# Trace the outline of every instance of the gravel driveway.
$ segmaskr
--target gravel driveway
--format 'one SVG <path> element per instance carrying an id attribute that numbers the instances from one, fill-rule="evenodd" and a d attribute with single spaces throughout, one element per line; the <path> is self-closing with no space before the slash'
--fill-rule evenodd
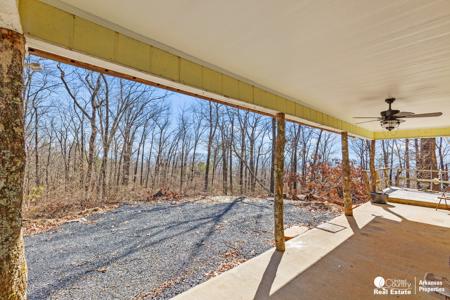
<path id="1" fill-rule="evenodd" d="M 119 208 L 109 212 L 92 216 L 83 222 L 73 222 L 65 224 L 52 231 L 26 237 L 26 253 L 29 271 L 28 299 L 148 299 L 153 298 L 168 299 L 208 279 L 214 271 L 233 261 L 241 261 L 257 255 L 272 247 L 273 215 L 272 201 L 229 197 L 228 200 L 208 202 L 204 201 L 176 203 L 123 205 Z M 288 200 L 285 206 L 285 225 L 305 224 L 313 226 L 337 216 L 336 212 L 317 210 L 313 211 L 293 205 Z"/>

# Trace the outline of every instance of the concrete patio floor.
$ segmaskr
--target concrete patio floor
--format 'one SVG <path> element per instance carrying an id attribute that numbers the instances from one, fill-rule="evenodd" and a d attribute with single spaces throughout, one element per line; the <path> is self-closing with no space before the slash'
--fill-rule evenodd
<path id="1" fill-rule="evenodd" d="M 419 191 L 414 189 L 400 188 L 392 188 L 388 193 L 389 195 L 388 202 L 394 203 L 405 204 L 434 208 L 439 207 L 437 208 L 450 210 L 450 200 L 447 200 L 447 206 L 445 200 L 440 201 L 439 197 L 443 194 L 440 192 L 429 192 Z M 448 192 L 446 196 L 450 195 Z"/>
<path id="2" fill-rule="evenodd" d="M 308 231 L 286 243 L 286 251 L 282 254 L 272 249 L 249 261 L 177 296 L 175 300 L 208 299 L 374 299 L 386 299 L 399 297 L 374 295 L 374 278 L 381 275 L 387 282 L 391 279 L 411 284 L 410 291 L 412 295 L 403 297 L 407 299 L 444 299 L 443 296 L 419 291 L 419 280 L 423 279 L 426 273 L 431 272 L 436 276 L 450 278 L 450 215 L 449 211 L 399 204 L 378 205 L 367 203 L 354 209 L 354 217 L 346 217 L 342 215 L 322 225 Z"/>

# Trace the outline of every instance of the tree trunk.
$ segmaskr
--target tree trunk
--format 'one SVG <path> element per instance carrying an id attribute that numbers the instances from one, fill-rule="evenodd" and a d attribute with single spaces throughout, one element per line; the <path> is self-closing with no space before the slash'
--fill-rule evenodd
<path id="1" fill-rule="evenodd" d="M 233 194 L 233 162 L 232 145 L 234 142 L 234 116 L 231 120 L 231 129 L 230 140 L 228 144 L 229 162 L 229 184 L 230 194 Z"/>
<path id="2" fill-rule="evenodd" d="M 117 165 L 117 171 L 115 179 L 116 185 L 116 191 L 119 187 L 119 185 L 121 177 L 122 164 L 123 158 L 123 151 L 120 151 L 120 154 Z"/>
<path id="3" fill-rule="evenodd" d="M 285 117 L 284 113 L 277 113 L 276 117 L 277 125 L 278 132 L 277 133 L 275 155 L 275 188 L 274 207 L 275 239 L 276 249 L 279 251 L 285 251 L 284 228 L 283 203 L 283 199 L 284 195 L 283 190 L 284 160 L 285 138 Z"/>
<path id="4" fill-rule="evenodd" d="M 122 185 L 127 186 L 128 186 L 129 182 L 130 170 L 131 161 L 132 145 L 133 138 L 129 136 L 132 134 L 128 132 L 124 135 L 123 156 L 123 169 L 122 173 L 123 177 L 122 178 Z"/>
<path id="5" fill-rule="evenodd" d="M 389 185 L 389 178 L 388 174 L 389 160 L 388 152 L 386 149 L 386 143 L 383 139 L 382 141 L 382 145 L 383 157 L 384 166 L 383 173 L 384 188 L 387 188 Z"/>
<path id="6" fill-rule="evenodd" d="M 222 144 L 221 142 L 222 150 L 222 181 L 223 194 L 226 195 L 228 194 L 228 169 L 227 162 L 228 158 L 227 153 L 227 140 L 224 132 L 224 128 L 222 128 Z"/>
<path id="7" fill-rule="evenodd" d="M 389 179 L 389 185 L 392 186 L 393 180 L 393 175 L 394 157 L 394 143 L 397 141 L 393 140 L 391 144 L 390 159 Z"/>
<path id="8" fill-rule="evenodd" d="M 292 185 L 292 189 L 291 193 L 294 197 L 294 199 L 297 198 L 298 190 L 297 191 L 298 186 L 297 173 L 297 166 L 298 154 L 297 139 L 294 139 L 294 145 L 292 151 L 291 170 L 291 176 L 293 176 Z"/>
<path id="9" fill-rule="evenodd" d="M 214 183 L 216 170 L 218 162 L 218 158 L 217 160 L 218 154 L 218 150 L 219 145 L 215 146 L 217 147 L 214 147 L 213 156 L 212 169 L 211 184 L 211 185 L 214 189 Z"/>
<path id="10" fill-rule="evenodd" d="M 274 193 L 274 176 L 275 162 L 275 158 L 276 138 L 276 119 L 274 118 L 272 118 L 272 128 L 271 126 L 272 132 L 272 146 L 271 157 L 270 184 L 270 192 L 272 196 Z"/>
<path id="11" fill-rule="evenodd" d="M 128 186 L 129 182 L 130 164 L 131 159 L 131 155 L 128 144 L 127 142 L 124 142 L 123 155 L 122 153 L 123 158 L 122 181 L 122 185 L 124 186 Z"/>
<path id="12" fill-rule="evenodd" d="M 443 140 L 444 140 L 441 136 L 439 139 L 438 149 L 439 159 L 439 165 L 440 173 L 442 174 L 441 179 L 442 180 L 447 181 L 448 179 L 445 172 L 444 173 L 445 167 L 445 156 L 443 148 Z"/>
<path id="13" fill-rule="evenodd" d="M 153 150 L 154 132 L 152 132 L 152 137 L 150 143 L 150 147 L 147 160 L 147 166 L 145 182 L 145 188 L 148 188 L 148 184 L 151 171 L 151 158 Z"/>
<path id="14" fill-rule="evenodd" d="M 23 64 L 25 49 L 25 41 L 23 35 L 8 29 L 0 28 L 0 142 L 0 218 L 2 225 L 0 229 L 0 291 L 6 300 L 26 299 L 27 270 L 24 252 L 24 245 L 22 233 L 22 209 L 25 162 L 23 104 L 22 94 L 23 86 Z"/>
<path id="15" fill-rule="evenodd" d="M 241 128 L 241 139 L 240 156 L 239 175 L 240 194 L 243 195 L 244 193 L 244 170 L 245 150 L 245 129 L 243 125 Z"/>
<path id="16" fill-rule="evenodd" d="M 420 162 L 421 160 L 420 169 L 422 170 L 426 170 L 421 172 L 421 178 L 424 179 L 431 180 L 434 178 L 438 177 L 437 167 L 436 150 L 436 143 L 435 138 L 423 138 L 420 142 Z M 435 191 L 439 190 L 440 185 L 436 185 L 431 182 L 429 183 L 430 189 Z"/>
<path id="17" fill-rule="evenodd" d="M 376 142 L 375 140 L 371 140 L 370 149 L 370 163 L 371 183 L 371 190 L 372 192 L 376 192 L 377 190 L 377 172 L 375 166 L 376 146 Z"/>
<path id="18" fill-rule="evenodd" d="M 84 175 L 84 164 L 85 154 L 85 150 L 84 125 L 84 114 L 82 120 L 81 118 L 80 131 L 80 150 L 79 165 L 78 170 L 79 168 L 79 176 L 80 174 L 79 183 L 80 187 L 83 187 L 85 178 Z"/>
<path id="19" fill-rule="evenodd" d="M 181 160 L 180 165 L 180 180 L 179 185 L 180 183 L 179 190 L 180 194 L 183 194 L 183 188 L 185 173 L 185 151 L 186 146 L 185 143 L 185 136 L 181 139 L 182 145 L 180 159 Z"/>
<path id="20" fill-rule="evenodd" d="M 89 141 L 88 160 L 87 164 L 88 163 L 84 189 L 85 191 L 85 199 L 89 198 L 89 193 L 90 189 L 92 173 L 94 161 L 95 148 L 95 144 L 97 132 L 95 113 L 95 111 L 92 115 L 91 124 L 91 133 Z"/>
<path id="21" fill-rule="evenodd" d="M 195 164 L 198 141 L 199 140 L 195 140 L 194 145 L 192 157 L 191 163 L 190 178 L 190 182 L 192 183 L 194 179 Z"/>
<path id="22" fill-rule="evenodd" d="M 46 188 L 45 186 L 46 195 L 47 200 L 48 198 L 50 186 L 49 181 L 49 170 L 51 155 L 52 139 L 52 135 L 50 135 L 48 144 L 47 153 L 47 158 L 45 170 L 45 182 Z"/>
<path id="23" fill-rule="evenodd" d="M 254 173 L 255 175 L 255 165 L 254 150 L 255 142 L 254 131 L 254 127 L 250 136 L 249 155 L 250 176 L 250 188 L 251 192 L 254 192 L 255 190 L 255 178 Z"/>
<path id="24" fill-rule="evenodd" d="M 210 161 L 211 157 L 211 150 L 213 139 L 214 139 L 215 131 L 213 128 L 213 122 L 212 105 L 210 102 L 209 107 L 209 133 L 208 138 L 207 153 L 205 170 L 204 185 L 204 192 L 208 192 L 209 178 Z"/>
<path id="25" fill-rule="evenodd" d="M 142 188 L 143 184 L 143 174 L 145 159 L 145 140 L 144 142 L 141 155 L 140 173 L 139 178 L 139 183 Z"/>
<path id="26" fill-rule="evenodd" d="M 161 159 L 163 144 L 163 128 L 161 128 L 160 131 L 158 146 L 157 154 L 156 155 L 155 164 L 152 181 L 152 190 L 153 188 L 154 190 L 157 179 L 159 184 L 159 176 L 161 164 Z"/>
<path id="27" fill-rule="evenodd" d="M 297 200 L 298 190 L 297 191 L 298 184 L 297 175 L 297 171 L 298 149 L 298 142 L 300 130 L 300 125 L 294 125 L 293 130 L 294 131 L 294 135 L 292 141 L 292 152 L 291 156 L 290 181 L 290 193 L 292 197 L 293 200 Z"/>
<path id="28" fill-rule="evenodd" d="M 342 132 L 341 136 L 342 140 L 341 144 L 342 148 L 342 161 L 343 183 L 343 191 L 344 211 L 346 216 L 352 216 L 352 204 L 351 191 L 350 164 L 349 160 L 348 141 L 348 136 L 347 132 Z"/>
<path id="29" fill-rule="evenodd" d="M 39 167 L 39 158 L 38 143 L 39 137 L 38 132 L 39 124 L 38 111 L 37 107 L 35 103 L 33 103 L 34 109 L 35 119 L 34 117 L 35 125 L 35 131 L 34 136 L 35 142 L 34 140 L 35 146 L 35 183 L 38 188 L 40 184 Z"/>
<path id="30" fill-rule="evenodd" d="M 100 197 L 101 200 L 105 200 L 108 196 L 106 183 L 107 171 L 107 167 L 109 148 L 109 144 L 105 141 L 103 144 L 103 155 L 100 170 L 100 180 L 99 185 L 101 186 Z"/>
<path id="31" fill-rule="evenodd" d="M 320 129 L 319 135 L 316 142 L 316 146 L 314 152 L 313 158 L 313 162 L 311 168 L 311 176 L 313 181 L 315 181 L 316 176 L 316 172 L 315 168 L 318 160 L 318 152 L 321 141 L 322 136 L 323 132 L 323 129 Z"/>
<path id="32" fill-rule="evenodd" d="M 406 175 L 405 173 L 406 181 L 406 187 L 409 188 L 410 188 L 410 169 L 409 144 L 409 139 L 405 139 L 405 169 Z"/>
<path id="33" fill-rule="evenodd" d="M 144 151 L 144 144 L 146 136 L 145 133 L 146 130 L 144 126 L 143 132 L 142 130 L 141 138 L 139 142 L 136 158 L 136 161 L 133 174 L 133 184 L 136 185 L 137 179 L 138 170 L 139 166 L 139 160 L 141 157 L 141 148 L 142 150 L 142 154 Z"/>
<path id="34" fill-rule="evenodd" d="M 420 154 L 419 143 L 418 139 L 414 139 L 415 157 L 415 164 L 416 174 L 415 172 L 416 182 L 416 187 L 418 190 L 420 186 L 418 181 L 417 181 L 420 177 L 420 172 L 417 171 L 420 167 L 421 164 L 420 159 Z"/>

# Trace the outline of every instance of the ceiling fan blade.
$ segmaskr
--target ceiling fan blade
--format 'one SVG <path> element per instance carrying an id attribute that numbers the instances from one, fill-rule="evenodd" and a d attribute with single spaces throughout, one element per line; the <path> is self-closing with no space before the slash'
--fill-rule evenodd
<path id="1" fill-rule="evenodd" d="M 431 117 L 438 117 L 443 115 L 443 113 L 441 112 L 433 112 L 435 113 L 430 113 L 416 114 L 408 116 L 404 116 L 401 118 L 414 118 Z"/>
<path id="2" fill-rule="evenodd" d="M 416 115 L 412 112 L 400 112 L 394 115 L 396 117 L 405 117 L 413 115 Z"/>
<path id="3" fill-rule="evenodd" d="M 363 122 L 354 123 L 356 124 L 360 124 L 372 122 L 378 122 L 381 120 L 376 119 L 378 120 L 361 121 Z"/>
<path id="4" fill-rule="evenodd" d="M 379 117 L 352 117 L 355 119 L 379 119 Z"/>

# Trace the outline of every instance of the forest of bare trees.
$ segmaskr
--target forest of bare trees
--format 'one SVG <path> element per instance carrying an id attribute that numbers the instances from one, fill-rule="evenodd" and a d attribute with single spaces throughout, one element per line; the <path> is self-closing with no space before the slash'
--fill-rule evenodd
<path id="1" fill-rule="evenodd" d="M 35 57 L 28 56 L 27 65 L 39 63 L 41 70 L 25 68 L 25 122 L 27 163 L 25 177 L 25 210 L 38 215 L 41 211 L 54 212 L 90 207 L 108 202 L 127 200 L 148 200 L 158 191 L 169 191 L 178 195 L 218 194 L 267 196 L 273 192 L 273 156 L 275 123 L 272 118 L 254 113 L 171 93 L 164 90 Z M 300 194 L 313 196 L 321 193 L 328 198 L 341 198 L 340 175 L 340 138 L 337 134 L 303 125 L 288 122 L 286 127 L 285 174 L 288 197 L 296 198 Z M 376 168 L 384 168 L 383 178 L 393 184 L 400 176 L 395 169 L 408 170 L 419 164 L 424 169 L 447 169 L 449 148 L 447 138 L 421 140 L 388 140 L 377 143 Z M 370 141 L 352 138 L 350 142 L 351 159 L 353 163 L 354 183 L 362 187 L 355 197 L 363 198 L 368 181 L 366 172 L 369 168 Z M 434 153 L 434 161 L 421 157 L 421 153 Z M 172 105 L 173 98 L 178 98 L 177 105 Z M 406 177 L 414 176 L 406 170 Z"/>

